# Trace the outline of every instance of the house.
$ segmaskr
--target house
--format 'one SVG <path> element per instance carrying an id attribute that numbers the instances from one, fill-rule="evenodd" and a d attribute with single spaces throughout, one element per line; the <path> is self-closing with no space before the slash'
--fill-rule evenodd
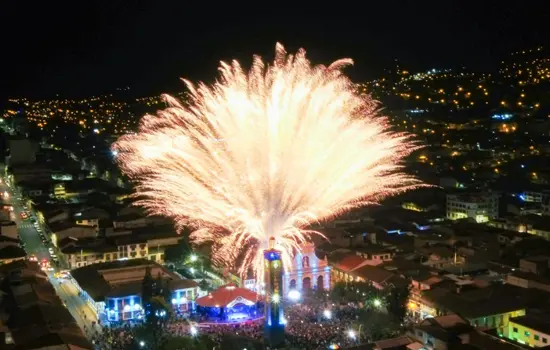
<path id="1" fill-rule="evenodd" d="M 99 228 L 85 225 L 79 225 L 72 222 L 57 222 L 59 223 L 50 224 L 49 227 L 52 233 L 52 237 L 51 238 L 54 245 L 58 246 L 58 242 L 70 237 L 78 239 L 83 238 L 90 238 L 97 237 L 98 229 Z"/>
<path id="2" fill-rule="evenodd" d="M 469 335 L 474 329 L 467 320 L 455 314 L 444 315 L 432 318 L 426 318 L 418 324 L 414 326 L 412 337 L 419 341 L 427 348 L 441 350 L 454 349 L 456 345 L 469 343 Z"/>
<path id="3" fill-rule="evenodd" d="M 546 347 L 550 345 L 550 314 L 530 313 L 523 316 L 511 318 L 509 324 L 507 338 L 529 346 L 537 348 L 542 347 Z"/>
<path id="4" fill-rule="evenodd" d="M 385 350 L 404 349 L 411 350 L 415 349 L 418 350 L 422 348 L 422 344 L 417 342 L 409 336 L 402 336 L 394 338 L 381 340 L 374 342 L 372 349 L 375 350 Z"/>
<path id="5" fill-rule="evenodd" d="M 25 250 L 20 247 L 16 245 L 9 245 L 1 248 L 0 249 L 0 264 L 7 264 L 20 260 L 25 260 L 26 258 L 26 254 Z"/>
<path id="6" fill-rule="evenodd" d="M 397 274 L 393 272 L 387 270 L 383 268 L 372 266 L 366 265 L 356 269 L 354 272 L 357 276 L 357 280 L 371 283 L 374 286 L 379 289 L 383 289 L 388 286 L 399 284 L 407 284 L 406 280 L 402 278 Z"/>
<path id="7" fill-rule="evenodd" d="M 355 274 L 353 272 L 357 269 L 368 264 L 370 262 L 364 258 L 350 252 L 348 253 L 342 253 L 328 258 L 331 263 L 332 269 L 332 278 L 333 282 L 348 282 L 356 280 L 359 277 Z"/>
<path id="8" fill-rule="evenodd" d="M 126 232 L 120 235 L 105 238 L 85 237 L 78 238 L 74 237 L 66 237 L 62 240 L 58 241 L 57 245 L 66 259 L 69 265 L 72 269 L 93 264 L 118 260 L 139 259 L 143 258 L 161 263 L 164 262 L 164 251 L 167 247 L 177 245 L 181 237 L 175 233 L 171 227 L 155 227 L 154 229 L 146 227 Z"/>
<path id="9" fill-rule="evenodd" d="M 379 245 L 369 244 L 369 245 L 358 247 L 354 249 L 357 255 L 360 256 L 369 261 L 369 265 L 378 265 L 384 262 L 387 262 L 392 260 L 393 253 L 387 248 L 383 246 Z"/>
<path id="10" fill-rule="evenodd" d="M 545 291 L 550 293 L 550 278 L 531 272 L 518 271 L 514 271 L 506 276 L 506 283 L 515 286 L 528 289 L 536 289 Z"/>
<path id="11" fill-rule="evenodd" d="M 19 236 L 18 231 L 17 225 L 15 222 L 11 221 L 1 221 L 0 224 L 0 236 L 9 237 L 14 239 L 18 239 Z"/>
<path id="12" fill-rule="evenodd" d="M 530 300 L 521 288 L 507 285 L 497 285 L 484 288 L 477 287 L 472 283 L 463 287 L 454 281 L 449 281 L 449 287 L 445 288 L 442 284 L 429 290 L 422 291 L 422 299 L 419 303 L 425 303 L 437 313 L 430 315 L 435 317 L 440 315 L 453 314 L 457 314 L 469 321 L 470 324 L 483 330 L 493 329 L 500 334 L 504 334 L 510 318 L 525 315 L 527 307 L 530 305 Z"/>
<path id="13" fill-rule="evenodd" d="M 168 270 L 163 266 L 146 259 L 134 259 L 122 261 L 114 261 L 89 265 L 75 269 L 71 273 L 81 294 L 88 297 L 99 320 L 113 322 L 143 319 L 142 282 L 146 273 L 155 278 L 161 278 L 171 292 L 171 303 L 174 309 L 180 312 L 186 312 L 193 307 L 194 301 L 199 293 L 198 284 L 194 281 L 181 278 L 176 274 Z"/>
<path id="14" fill-rule="evenodd" d="M 0 266 L 0 281 L 1 288 L 0 295 L 5 298 L 0 307 L 3 315 L 0 327 L 3 334 L 0 340 L 0 349 L 94 349 L 93 345 L 88 341 L 78 325 L 67 309 L 62 303 L 46 275 L 36 263 L 28 261 L 18 261 Z"/>

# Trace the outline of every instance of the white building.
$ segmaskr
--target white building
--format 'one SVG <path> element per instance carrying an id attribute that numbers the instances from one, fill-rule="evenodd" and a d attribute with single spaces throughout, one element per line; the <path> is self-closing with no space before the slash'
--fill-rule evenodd
<path id="1" fill-rule="evenodd" d="M 447 194 L 447 200 L 446 215 L 448 219 L 454 220 L 468 218 L 474 219 L 476 222 L 481 223 L 487 222 L 490 220 L 498 218 L 499 200 L 498 194 L 492 193 L 488 193 L 484 194 Z"/>
<path id="2" fill-rule="evenodd" d="M 329 266 L 326 256 L 322 259 L 318 258 L 315 252 L 315 247 L 313 243 L 306 243 L 301 246 L 301 251 L 294 257 L 292 266 L 285 268 L 283 275 L 283 292 L 286 296 L 292 290 L 303 292 L 320 288 L 326 290 L 331 289 L 331 266 Z M 254 291 L 260 294 L 265 294 L 265 283 L 259 283 L 252 277 L 243 281 L 239 277 L 233 276 L 232 280 L 243 287 Z"/>
<path id="3" fill-rule="evenodd" d="M 285 268 L 283 279 L 284 290 L 286 294 L 291 290 L 295 289 L 299 291 L 304 291 L 321 288 L 326 290 L 330 289 L 331 284 L 330 275 L 331 268 L 329 265 L 326 256 L 322 259 L 318 258 L 315 253 L 315 246 L 311 243 L 307 243 L 301 246 L 301 251 L 294 257 L 293 264 L 290 268 Z"/>

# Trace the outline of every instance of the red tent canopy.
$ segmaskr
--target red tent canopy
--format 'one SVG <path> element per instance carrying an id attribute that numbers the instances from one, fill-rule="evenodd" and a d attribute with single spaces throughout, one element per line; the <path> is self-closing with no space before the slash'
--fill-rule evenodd
<path id="1" fill-rule="evenodd" d="M 203 307 L 223 307 L 232 306 L 239 303 L 250 305 L 254 304 L 259 300 L 259 295 L 253 291 L 245 288 L 236 287 L 233 283 L 222 286 L 208 295 L 195 300 L 196 304 Z"/>

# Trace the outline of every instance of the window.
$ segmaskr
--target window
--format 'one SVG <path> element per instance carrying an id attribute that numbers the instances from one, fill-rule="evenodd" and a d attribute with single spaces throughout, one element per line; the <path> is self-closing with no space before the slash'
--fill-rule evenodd
<path id="1" fill-rule="evenodd" d="M 524 335 L 528 337 L 532 334 L 528 331 L 525 331 L 524 334 Z"/>
<path id="2" fill-rule="evenodd" d="M 516 333 L 518 332 L 518 329 L 515 327 L 513 327 L 513 332 Z"/>
<path id="3" fill-rule="evenodd" d="M 542 338 L 542 342 L 544 343 L 547 343 L 547 338 Z"/>
<path id="4" fill-rule="evenodd" d="M 539 335 L 534 335 L 534 340 L 538 340 L 537 341 L 539 340 Z"/>

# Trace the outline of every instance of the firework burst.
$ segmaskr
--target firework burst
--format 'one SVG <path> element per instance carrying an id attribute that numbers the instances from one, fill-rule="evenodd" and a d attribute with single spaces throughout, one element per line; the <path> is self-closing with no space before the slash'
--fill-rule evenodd
<path id="1" fill-rule="evenodd" d="M 340 70 L 352 60 L 340 60 L 327 67 L 310 65 L 303 49 L 290 56 L 278 43 L 274 63 L 268 66 L 258 57 L 254 58 L 250 71 L 246 72 L 238 62 L 221 63 L 219 80 L 212 86 L 185 82 L 190 92 L 188 100 L 182 103 L 169 96 L 164 96 L 169 107 L 155 115 L 147 115 L 142 119 L 138 132 L 120 138 L 114 145 L 121 169 L 136 182 L 138 203 L 152 213 L 174 218 L 179 228 L 192 227 L 191 241 L 198 244 L 213 243 L 213 260 L 238 269 L 244 274 L 250 267 L 261 276 L 263 265 L 262 249 L 267 248 L 270 236 L 276 239 L 276 248 L 283 252 L 283 265 L 288 266 L 293 255 L 314 232 L 307 229 L 311 224 L 329 218 L 356 207 L 372 204 L 387 196 L 416 187 L 420 182 L 403 172 L 400 164 L 404 157 L 417 148 L 408 135 L 389 131 L 386 119 L 377 115 L 377 103 L 367 96 L 358 94 L 353 84 Z"/>

